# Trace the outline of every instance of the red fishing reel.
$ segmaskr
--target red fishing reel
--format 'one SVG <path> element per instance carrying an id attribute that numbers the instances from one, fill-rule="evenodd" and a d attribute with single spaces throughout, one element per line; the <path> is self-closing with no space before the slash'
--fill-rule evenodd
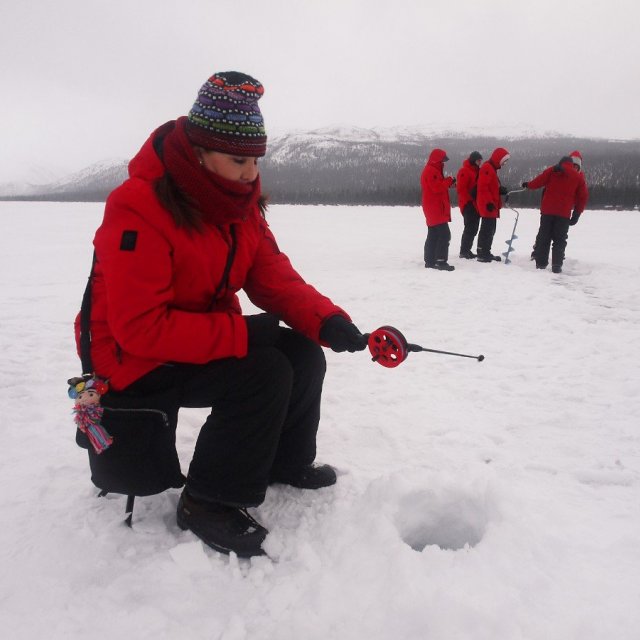
<path id="1" fill-rule="evenodd" d="M 407 358 L 409 351 L 407 341 L 402 333 L 394 327 L 388 326 L 383 326 L 370 333 L 368 340 L 368 347 L 372 356 L 372 361 L 376 362 L 387 368 L 393 368 L 398 366 Z"/>
<path id="2" fill-rule="evenodd" d="M 484 359 L 484 355 L 472 355 L 426 348 L 416 344 L 408 343 L 403 334 L 397 328 L 390 326 L 382 326 L 369 334 L 368 341 L 368 347 L 372 357 L 372 361 L 378 363 L 387 368 L 395 368 L 407 359 L 409 352 L 428 352 L 475 359 L 481 363 Z"/>

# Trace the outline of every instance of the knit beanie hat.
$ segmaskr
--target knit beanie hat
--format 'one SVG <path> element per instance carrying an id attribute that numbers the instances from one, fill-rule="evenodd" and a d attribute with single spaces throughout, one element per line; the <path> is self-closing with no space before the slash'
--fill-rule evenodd
<path id="1" fill-rule="evenodd" d="M 478 161 L 483 159 L 481 154 L 477 151 L 473 151 L 470 155 L 468 159 L 471 164 L 475 164 Z"/>
<path id="2" fill-rule="evenodd" d="M 569 156 L 574 164 L 581 168 L 582 162 L 582 157 L 580 152 L 576 150 L 570 153 Z"/>
<path id="3" fill-rule="evenodd" d="M 209 78 L 201 88 L 194 104 L 189 113 L 185 128 L 186 134 L 191 142 L 206 149 L 239 156 L 261 157 L 265 155 L 267 138 L 263 118 L 257 103 L 265 91 L 260 82 L 248 75 L 238 72 L 231 71 L 216 73 Z"/>

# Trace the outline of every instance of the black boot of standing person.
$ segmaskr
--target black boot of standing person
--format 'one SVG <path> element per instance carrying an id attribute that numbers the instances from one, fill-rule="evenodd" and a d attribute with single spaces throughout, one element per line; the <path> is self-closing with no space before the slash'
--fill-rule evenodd
<path id="1" fill-rule="evenodd" d="M 425 267 L 446 271 L 452 271 L 456 268 L 448 264 L 448 253 L 451 235 L 448 223 L 428 227 L 428 233 L 424 248 L 424 255 Z"/>
<path id="2" fill-rule="evenodd" d="M 471 250 L 480 225 L 480 217 L 473 203 L 469 202 L 465 207 L 462 213 L 464 221 L 464 229 L 462 234 L 460 250 L 460 257 L 466 259 L 473 259 L 478 256 Z"/>
<path id="3" fill-rule="evenodd" d="M 559 274 L 562 270 L 567 242 L 570 219 L 560 216 L 544 214 L 540 216 L 540 225 L 536 240 L 533 254 L 536 261 L 536 268 L 543 269 L 547 267 L 549 262 L 549 255 L 551 251 L 552 271 Z"/>
<path id="4" fill-rule="evenodd" d="M 495 261 L 501 261 L 500 256 L 496 256 L 491 253 L 491 250 L 496 228 L 496 219 L 483 217 L 481 221 L 478 237 L 478 250 L 477 259 L 479 262 L 488 263 Z"/>

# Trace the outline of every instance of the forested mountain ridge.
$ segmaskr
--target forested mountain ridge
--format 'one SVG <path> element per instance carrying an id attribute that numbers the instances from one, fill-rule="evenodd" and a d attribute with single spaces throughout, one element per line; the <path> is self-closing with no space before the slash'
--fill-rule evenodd
<path id="1" fill-rule="evenodd" d="M 579 149 L 584 159 L 583 166 L 590 191 L 589 208 L 618 208 L 631 209 L 640 207 L 640 140 L 624 141 L 557 136 L 504 138 L 454 133 L 414 132 L 409 128 L 385 130 L 336 128 L 290 134 L 270 139 L 267 155 L 260 161 L 263 187 L 273 203 L 324 204 L 415 205 L 420 203 L 420 174 L 432 148 L 445 148 L 450 159 L 445 168 L 445 173 L 454 175 L 470 151 L 479 150 L 486 160 L 494 148 L 501 146 L 509 150 L 511 159 L 499 174 L 503 185 L 515 190 L 523 180 L 528 180 L 575 149 Z M 76 200 L 103 201 L 109 192 L 126 178 L 126 160 L 100 162 L 55 183 L 29 187 L 19 191 L 0 188 L 0 197 L 4 199 Z M 513 197 L 522 206 L 537 206 L 541 192 L 526 192 Z M 456 204 L 455 190 L 451 190 L 452 204 Z"/>

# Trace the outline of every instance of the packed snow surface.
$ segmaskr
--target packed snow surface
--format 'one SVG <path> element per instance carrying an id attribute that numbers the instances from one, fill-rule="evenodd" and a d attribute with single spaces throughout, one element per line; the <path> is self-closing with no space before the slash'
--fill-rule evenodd
<path id="1" fill-rule="evenodd" d="M 72 324 L 90 268 L 92 236 L 102 216 L 101 204 L 0 203 L 0 325 L 1 476 L 3 525 L 0 529 L 0 626 L 4 639 L 138 638 L 206 640 L 312 639 L 636 640 L 640 632 L 640 307 L 639 214 L 587 211 L 571 230 L 564 274 L 537 271 L 528 257 L 538 223 L 537 211 L 522 210 L 512 264 L 484 264 L 457 259 L 462 222 L 458 210 L 453 211 L 451 257 L 455 273 L 423 269 L 424 218 L 419 208 L 273 206 L 268 217 L 281 247 L 306 279 L 345 308 L 362 331 L 393 324 L 411 341 L 430 348 L 487 356 L 485 361 L 415 352 L 397 369 L 384 369 L 365 354 L 328 354 L 318 458 L 339 468 L 338 485 L 315 492 L 275 485 L 254 515 L 271 530 L 266 545 L 270 557 L 244 561 L 218 554 L 175 525 L 176 490 L 137 500 L 132 530 L 123 525 L 124 497 L 111 495 L 101 499 L 90 482 L 86 452 L 76 447 L 66 379 L 81 372 L 72 341 Z M 183 470 L 187 468 L 205 410 L 182 411 L 177 439 Z M 502 251 L 513 226 L 514 212 L 506 210 L 498 224 L 494 252 Z"/>

